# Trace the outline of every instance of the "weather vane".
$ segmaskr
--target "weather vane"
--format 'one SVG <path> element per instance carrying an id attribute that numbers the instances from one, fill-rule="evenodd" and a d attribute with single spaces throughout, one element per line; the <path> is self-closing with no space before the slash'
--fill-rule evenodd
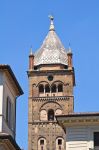
<path id="1" fill-rule="evenodd" d="M 49 20 L 54 20 L 54 17 L 51 15 L 47 16 L 51 19 Z"/>
<path id="2" fill-rule="evenodd" d="M 54 22 L 53 24 L 54 17 L 51 15 L 47 16 L 49 17 L 51 22 L 50 21 L 50 26 L 49 31 L 55 31 L 54 26 Z"/>

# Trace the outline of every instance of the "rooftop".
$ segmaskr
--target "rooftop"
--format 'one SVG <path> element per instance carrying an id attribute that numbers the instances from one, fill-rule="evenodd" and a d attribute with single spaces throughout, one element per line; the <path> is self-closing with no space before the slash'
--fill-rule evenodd
<path id="1" fill-rule="evenodd" d="M 50 24 L 49 31 L 45 39 L 44 40 L 42 45 L 35 54 L 34 57 L 35 55 L 34 60 L 34 64 L 35 66 L 43 64 L 62 64 L 67 65 L 67 54 L 65 49 L 60 40 L 55 31 L 55 29 L 53 21 L 54 18 L 51 15 L 50 18 L 50 22 L 51 20 Z"/>
<path id="2" fill-rule="evenodd" d="M 7 71 L 8 71 L 8 72 L 13 80 L 18 90 L 18 95 L 22 95 L 23 93 L 23 91 L 16 78 L 10 66 L 6 64 L 0 64 L 0 70 Z"/>

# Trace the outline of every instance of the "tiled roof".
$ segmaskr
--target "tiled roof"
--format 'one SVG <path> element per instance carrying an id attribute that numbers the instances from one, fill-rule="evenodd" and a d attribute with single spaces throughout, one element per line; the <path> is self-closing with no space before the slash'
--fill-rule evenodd
<path id="1" fill-rule="evenodd" d="M 35 53 L 34 61 L 34 65 L 47 64 L 62 64 L 67 65 L 67 54 L 65 49 L 57 35 L 54 28 L 54 24 L 53 23 L 51 19 L 51 21 L 50 28 L 48 34 L 45 39 L 42 45 L 39 50 Z"/>

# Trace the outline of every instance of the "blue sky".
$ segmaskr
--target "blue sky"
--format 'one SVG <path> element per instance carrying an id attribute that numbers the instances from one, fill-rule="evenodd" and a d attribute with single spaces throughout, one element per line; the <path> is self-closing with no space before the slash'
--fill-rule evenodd
<path id="1" fill-rule="evenodd" d="M 45 37 L 48 32 L 50 21 L 49 23 L 48 15 L 51 14 L 55 17 L 54 21 L 56 32 L 60 38 L 64 46 L 68 48 L 70 42 L 73 54 L 73 63 L 75 68 L 76 86 L 74 89 L 75 102 L 75 106 L 74 108 L 75 112 L 95 111 L 99 111 L 99 0 L 15 0 L 17 1 L 11 0 L 1 0 L 0 3 L 0 64 L 9 64 L 13 70 L 24 92 L 24 95 L 18 98 L 17 103 L 17 132 L 16 139 L 21 148 L 27 150 L 27 145 L 28 131 L 27 126 L 28 116 L 27 118 L 28 112 L 28 79 L 26 71 L 28 70 L 28 57 L 31 45 L 32 45 L 34 52 L 40 47 Z"/>

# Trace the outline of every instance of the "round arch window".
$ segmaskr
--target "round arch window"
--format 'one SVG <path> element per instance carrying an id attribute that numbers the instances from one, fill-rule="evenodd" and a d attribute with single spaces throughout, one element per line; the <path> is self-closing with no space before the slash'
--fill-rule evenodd
<path id="1" fill-rule="evenodd" d="M 63 86 L 64 85 L 60 84 L 58 86 L 58 92 L 63 92 Z"/>
<path id="2" fill-rule="evenodd" d="M 41 84 L 39 86 L 39 93 L 44 93 L 44 86 L 45 85 Z"/>
<path id="3" fill-rule="evenodd" d="M 53 84 L 51 88 L 51 92 L 54 93 L 56 93 L 56 84 Z"/>
<path id="4" fill-rule="evenodd" d="M 52 109 L 51 108 L 48 112 L 48 119 L 49 121 L 53 121 L 54 119 L 54 110 Z"/>
<path id="5" fill-rule="evenodd" d="M 50 93 L 50 88 L 48 84 L 46 85 L 45 86 L 45 91 L 46 93 Z"/>

